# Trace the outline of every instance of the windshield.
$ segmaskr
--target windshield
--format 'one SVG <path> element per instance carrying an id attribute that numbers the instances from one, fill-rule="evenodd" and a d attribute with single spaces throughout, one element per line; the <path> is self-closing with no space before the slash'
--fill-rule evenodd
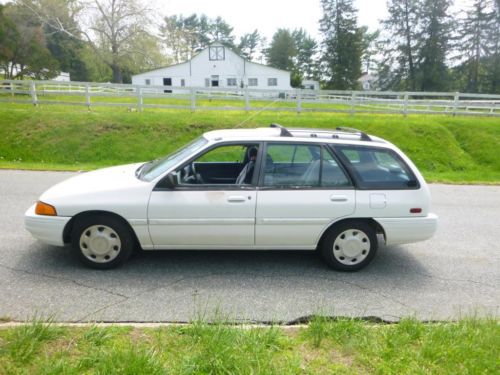
<path id="1" fill-rule="evenodd" d="M 201 137 L 196 139 L 187 145 L 181 148 L 169 155 L 164 158 L 155 160 L 145 164 L 141 169 L 138 178 L 145 181 L 151 181 L 162 174 L 170 168 L 182 160 L 188 157 L 203 147 L 208 142 L 205 138 Z"/>

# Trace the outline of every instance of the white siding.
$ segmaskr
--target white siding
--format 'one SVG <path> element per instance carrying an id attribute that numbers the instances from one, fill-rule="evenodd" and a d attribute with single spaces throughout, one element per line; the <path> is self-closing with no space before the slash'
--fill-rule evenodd
<path id="1" fill-rule="evenodd" d="M 212 76 L 218 76 L 219 87 L 223 88 L 225 87 L 234 88 L 234 86 L 227 86 L 227 78 L 235 78 L 237 82 L 237 87 L 247 86 L 249 77 L 258 79 L 258 85 L 250 87 L 257 89 L 284 90 L 291 89 L 290 84 L 290 72 L 247 61 L 225 46 L 225 53 L 224 60 L 209 60 L 209 47 L 202 51 L 190 61 L 175 65 L 136 75 L 132 77 L 132 84 L 146 85 L 146 79 L 150 79 L 150 85 L 163 85 L 163 78 L 172 78 L 172 86 L 181 86 L 181 79 L 185 79 L 185 86 L 205 87 L 206 78 L 212 81 Z M 268 86 L 268 78 L 273 78 L 277 79 L 277 86 Z M 221 46 L 216 43 L 211 46 Z"/>

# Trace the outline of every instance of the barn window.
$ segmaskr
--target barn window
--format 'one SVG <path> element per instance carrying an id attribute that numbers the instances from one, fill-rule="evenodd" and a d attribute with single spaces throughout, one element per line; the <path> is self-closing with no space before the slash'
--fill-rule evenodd
<path id="1" fill-rule="evenodd" d="M 181 87 L 184 87 L 185 85 L 185 79 L 181 79 L 180 83 Z"/>
<path id="2" fill-rule="evenodd" d="M 237 86 L 237 79 L 235 78 L 227 78 L 227 86 Z"/>
<path id="3" fill-rule="evenodd" d="M 277 78 L 268 78 L 268 86 L 277 86 Z"/>
<path id="4" fill-rule="evenodd" d="M 149 79 L 145 79 L 145 85 L 151 85 L 151 80 Z"/>
<path id="5" fill-rule="evenodd" d="M 210 78 L 205 78 L 205 87 L 210 87 Z"/>
<path id="6" fill-rule="evenodd" d="M 225 60 L 225 50 L 223 46 L 210 46 L 209 49 L 209 59 L 212 61 L 220 61 Z"/>
<path id="7" fill-rule="evenodd" d="M 258 79 L 256 78 L 249 78 L 248 81 L 248 86 L 258 86 Z"/>

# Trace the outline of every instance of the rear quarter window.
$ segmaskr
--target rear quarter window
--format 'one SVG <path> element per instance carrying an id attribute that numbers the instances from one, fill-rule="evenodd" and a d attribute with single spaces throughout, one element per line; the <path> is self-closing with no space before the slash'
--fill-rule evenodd
<path id="1" fill-rule="evenodd" d="M 360 189 L 415 189 L 419 187 L 416 177 L 410 168 L 401 158 L 397 153 L 389 149 L 374 147 L 345 145 L 343 146 L 335 146 L 335 149 L 355 178 Z"/>

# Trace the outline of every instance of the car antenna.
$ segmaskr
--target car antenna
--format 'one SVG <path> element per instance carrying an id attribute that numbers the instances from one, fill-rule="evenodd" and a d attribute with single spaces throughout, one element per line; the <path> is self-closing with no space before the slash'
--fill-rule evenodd
<path id="1" fill-rule="evenodd" d="M 267 105 L 261 108 L 260 109 L 260 110 L 252 114 L 242 121 L 236 125 L 235 124 L 234 128 L 238 128 L 251 119 L 255 117 L 265 110 L 266 109 L 281 99 L 279 98 L 276 99 Z"/>

